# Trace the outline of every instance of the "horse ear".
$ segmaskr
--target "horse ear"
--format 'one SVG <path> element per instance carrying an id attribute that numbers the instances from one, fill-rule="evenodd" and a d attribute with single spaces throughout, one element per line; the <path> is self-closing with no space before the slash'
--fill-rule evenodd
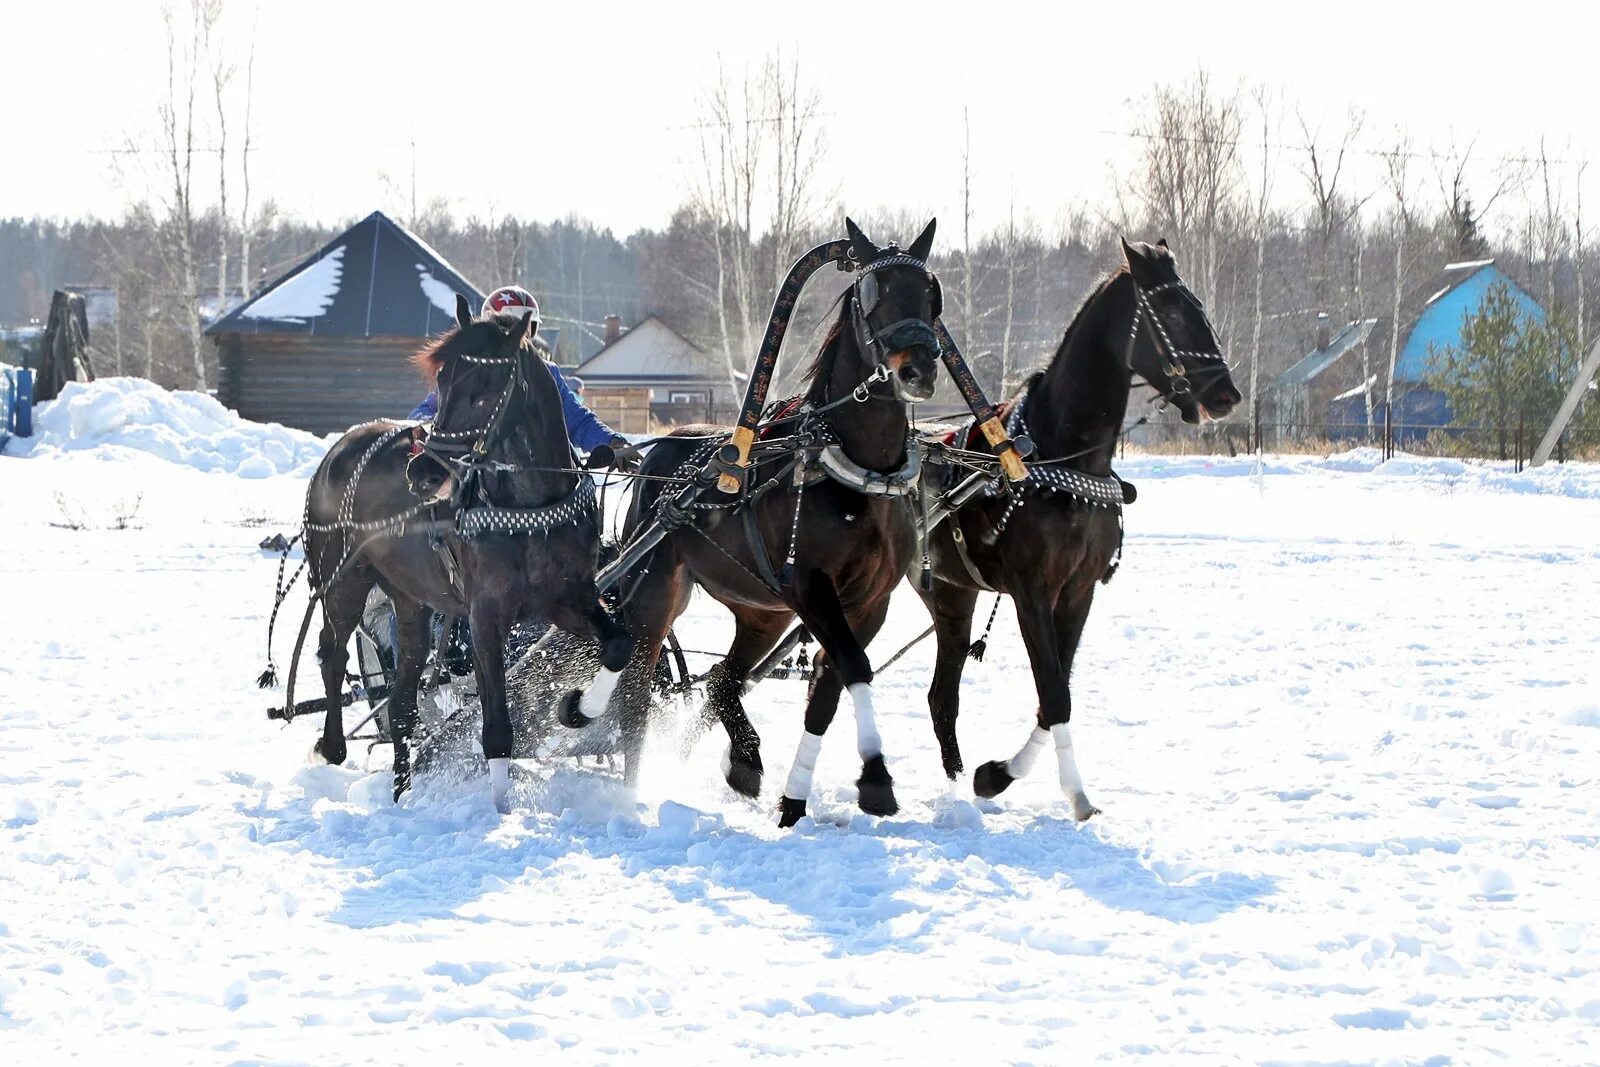
<path id="1" fill-rule="evenodd" d="M 456 293 L 456 317 L 459 327 L 465 328 L 473 321 L 469 303 L 465 295 Z"/>
<path id="2" fill-rule="evenodd" d="M 508 334 L 508 340 L 513 350 L 520 350 L 529 333 L 532 320 L 532 315 L 521 315 L 517 323 Z"/>
<path id="3" fill-rule="evenodd" d="M 1119 237 L 1125 260 L 1129 266 L 1131 268 L 1136 261 L 1144 259 L 1142 254 L 1138 251 L 1129 243 L 1125 237 Z"/>
<path id="4" fill-rule="evenodd" d="M 880 250 L 860 229 L 850 218 L 846 217 L 846 229 L 857 261 L 864 264 L 870 262 L 878 256 Z"/>
<path id="5" fill-rule="evenodd" d="M 1161 237 L 1157 243 L 1158 247 L 1165 249 L 1170 251 L 1166 237 Z"/>
<path id="6" fill-rule="evenodd" d="M 934 218 L 930 221 L 922 232 L 912 243 L 908 250 L 910 255 L 925 262 L 930 254 L 938 219 Z"/>

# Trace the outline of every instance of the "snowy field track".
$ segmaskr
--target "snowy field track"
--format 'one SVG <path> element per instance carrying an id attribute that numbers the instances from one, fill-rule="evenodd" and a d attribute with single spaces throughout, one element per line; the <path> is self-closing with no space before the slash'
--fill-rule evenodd
<path id="1" fill-rule="evenodd" d="M 1122 571 L 1097 599 L 1075 676 L 1074 736 L 1089 793 L 1105 814 L 1075 826 L 1047 761 L 993 804 L 944 783 L 924 706 L 931 642 L 880 675 L 880 725 L 903 810 L 890 820 L 859 814 L 848 709 L 822 751 L 811 818 L 789 833 L 775 827 L 776 798 L 800 733 L 801 683 L 765 682 L 748 699 L 769 772 L 760 802 L 735 797 L 719 778 L 720 732 L 681 754 L 674 722 L 658 722 L 637 798 L 603 766 L 530 764 L 509 817 L 495 814 L 484 782 L 425 781 L 399 808 L 387 801 L 387 749 L 355 748 L 347 768 L 307 766 L 316 725 L 268 723 L 257 688 L 276 559 L 255 549 L 264 534 L 296 525 L 308 471 L 299 434 L 274 461 L 241 454 L 206 474 L 171 449 L 109 443 L 0 459 L 0 1063 L 34 1065 L 70 1056 L 144 1063 L 467 1063 L 562 1052 L 571 1062 L 851 1062 L 1588 1063 L 1600 1062 L 1600 665 L 1600 469 L 1577 466 L 1525 475 L 1446 461 L 1272 460 L 1254 477 L 1249 460 L 1129 459 L 1120 469 L 1139 485 Z M 983 662 L 968 667 L 960 732 L 969 766 L 1014 752 L 1035 706 L 1027 663 L 1007 605 Z M 732 629 L 721 607 L 697 597 L 679 631 L 692 649 L 721 649 Z M 907 588 L 872 652 L 879 662 L 927 624 Z"/>

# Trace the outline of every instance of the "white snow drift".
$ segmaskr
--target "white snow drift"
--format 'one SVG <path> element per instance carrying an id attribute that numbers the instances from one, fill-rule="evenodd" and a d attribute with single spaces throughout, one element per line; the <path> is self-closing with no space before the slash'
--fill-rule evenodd
<path id="1" fill-rule="evenodd" d="M 189 391 L 169 391 L 141 378 L 109 377 L 89 383 L 69 382 L 57 398 L 41 405 L 34 412 L 34 437 L 10 440 L 5 449 L 5 456 L 50 458 L 69 453 L 88 453 L 107 460 L 121 459 L 129 451 L 143 452 L 192 469 L 256 478 L 279 474 L 309 475 L 327 450 L 328 442 L 309 433 L 277 425 L 249 422 L 205 394 Z"/>
<path id="2" fill-rule="evenodd" d="M 1085 784 L 1104 814 L 1076 827 L 1047 760 L 992 805 L 945 786 L 925 708 L 932 647 L 920 645 L 878 678 L 879 730 L 904 810 L 892 820 L 859 815 L 852 783 L 859 769 L 847 709 L 820 749 L 810 820 L 779 833 L 773 810 L 802 730 L 803 684 L 772 680 L 746 698 L 766 755 L 766 795 L 747 803 L 720 784 L 717 732 L 680 748 L 678 722 L 657 722 L 639 796 L 594 764 L 530 765 L 507 818 L 493 812 L 485 781 L 424 780 L 403 807 L 387 801 L 386 750 L 354 748 L 351 767 L 307 767 L 317 723 L 269 724 L 255 687 L 276 564 L 216 501 L 231 489 L 287 530 L 297 522 L 304 479 L 215 477 L 133 454 L 143 428 L 71 435 L 68 415 L 52 413 L 60 463 L 0 462 L 0 489 L 31 506 L 0 508 L 0 650 L 0 1060 L 444 1064 L 566 1055 L 571 1063 L 861 1060 L 888 1063 L 1593 1063 L 1600 1059 L 1600 950 L 1594 873 L 1600 864 L 1600 677 L 1594 665 L 1594 605 L 1600 602 L 1600 470 L 1582 465 L 1518 476 L 1504 466 L 1346 457 L 1270 461 L 1256 478 L 1249 460 L 1130 458 L 1122 469 L 1139 484 L 1122 572 L 1099 593 L 1074 676 L 1073 735 Z M 969 765 L 1013 754 L 1028 735 L 1034 695 L 1018 631 L 1003 606 L 985 661 L 968 665 L 960 732 Z M 37 502 L 93 465 L 155 500 L 146 530 L 55 530 Z M 678 630 L 689 649 L 726 648 L 727 612 L 698 597 Z M 927 622 L 906 590 L 870 653 L 880 663 Z M 218 448 L 176 438 L 161 447 L 213 470 Z M 299 441 L 277 469 L 306 469 L 320 445 Z M 253 442 L 281 431 L 230 427 Z"/>

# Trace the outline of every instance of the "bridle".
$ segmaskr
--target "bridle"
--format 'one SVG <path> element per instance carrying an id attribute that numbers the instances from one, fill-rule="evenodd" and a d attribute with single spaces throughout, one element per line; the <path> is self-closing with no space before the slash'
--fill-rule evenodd
<path id="1" fill-rule="evenodd" d="M 456 488 L 452 495 L 452 503 L 462 504 L 484 470 L 503 471 L 514 470 L 516 466 L 489 460 L 490 452 L 509 425 L 508 417 L 518 393 L 526 397 L 530 390 L 531 361 L 539 358 L 532 348 L 522 348 L 514 356 L 492 357 L 464 354 L 454 358 L 476 365 L 510 367 L 507 379 L 486 422 L 481 426 L 460 430 L 442 430 L 435 425 L 426 438 L 413 445 L 412 454 L 426 453 L 447 470 L 454 470 L 460 475 L 455 478 Z"/>
<path id="2" fill-rule="evenodd" d="M 1185 357 L 1207 363 L 1206 373 L 1219 374 L 1226 371 L 1226 362 L 1220 351 L 1204 351 L 1181 349 L 1175 344 L 1151 301 L 1151 297 L 1171 292 L 1188 301 L 1206 318 L 1203 305 L 1180 278 L 1145 289 L 1130 273 L 1129 278 L 1135 293 L 1135 307 L 1131 322 L 1126 357 L 1127 366 L 1132 370 L 1134 349 L 1140 329 L 1143 325 L 1163 365 L 1162 369 L 1168 380 L 1167 389 L 1158 389 L 1157 403 L 1164 405 L 1176 397 L 1192 394 L 1193 388 L 1183 361 Z"/>
<path id="3" fill-rule="evenodd" d="M 937 353 L 940 347 L 937 333 L 932 323 L 938 320 L 942 311 L 942 289 L 936 275 L 928 269 L 926 261 L 901 250 L 891 242 L 876 258 L 857 268 L 859 275 L 851 289 L 852 318 L 858 347 L 873 363 L 874 371 L 862 385 L 868 388 L 873 384 L 890 379 L 892 372 L 885 360 L 891 343 L 897 349 L 919 344 L 927 346 Z M 910 315 L 880 328 L 873 328 L 869 318 L 880 302 L 881 294 L 876 272 L 893 267 L 913 267 L 925 272 L 932 297 L 932 308 L 930 320 Z"/>

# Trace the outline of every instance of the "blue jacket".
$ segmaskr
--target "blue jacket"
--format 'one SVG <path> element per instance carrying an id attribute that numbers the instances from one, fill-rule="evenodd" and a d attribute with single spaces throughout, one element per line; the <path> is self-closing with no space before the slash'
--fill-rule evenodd
<path id="1" fill-rule="evenodd" d="M 562 409 L 569 440 L 585 452 L 594 450 L 597 446 L 610 443 L 613 438 L 619 436 L 583 405 L 556 366 L 545 363 L 556 384 L 562 400 Z M 424 399 L 409 415 L 410 419 L 428 421 L 437 415 L 439 403 L 437 391 L 430 391 Z"/>

